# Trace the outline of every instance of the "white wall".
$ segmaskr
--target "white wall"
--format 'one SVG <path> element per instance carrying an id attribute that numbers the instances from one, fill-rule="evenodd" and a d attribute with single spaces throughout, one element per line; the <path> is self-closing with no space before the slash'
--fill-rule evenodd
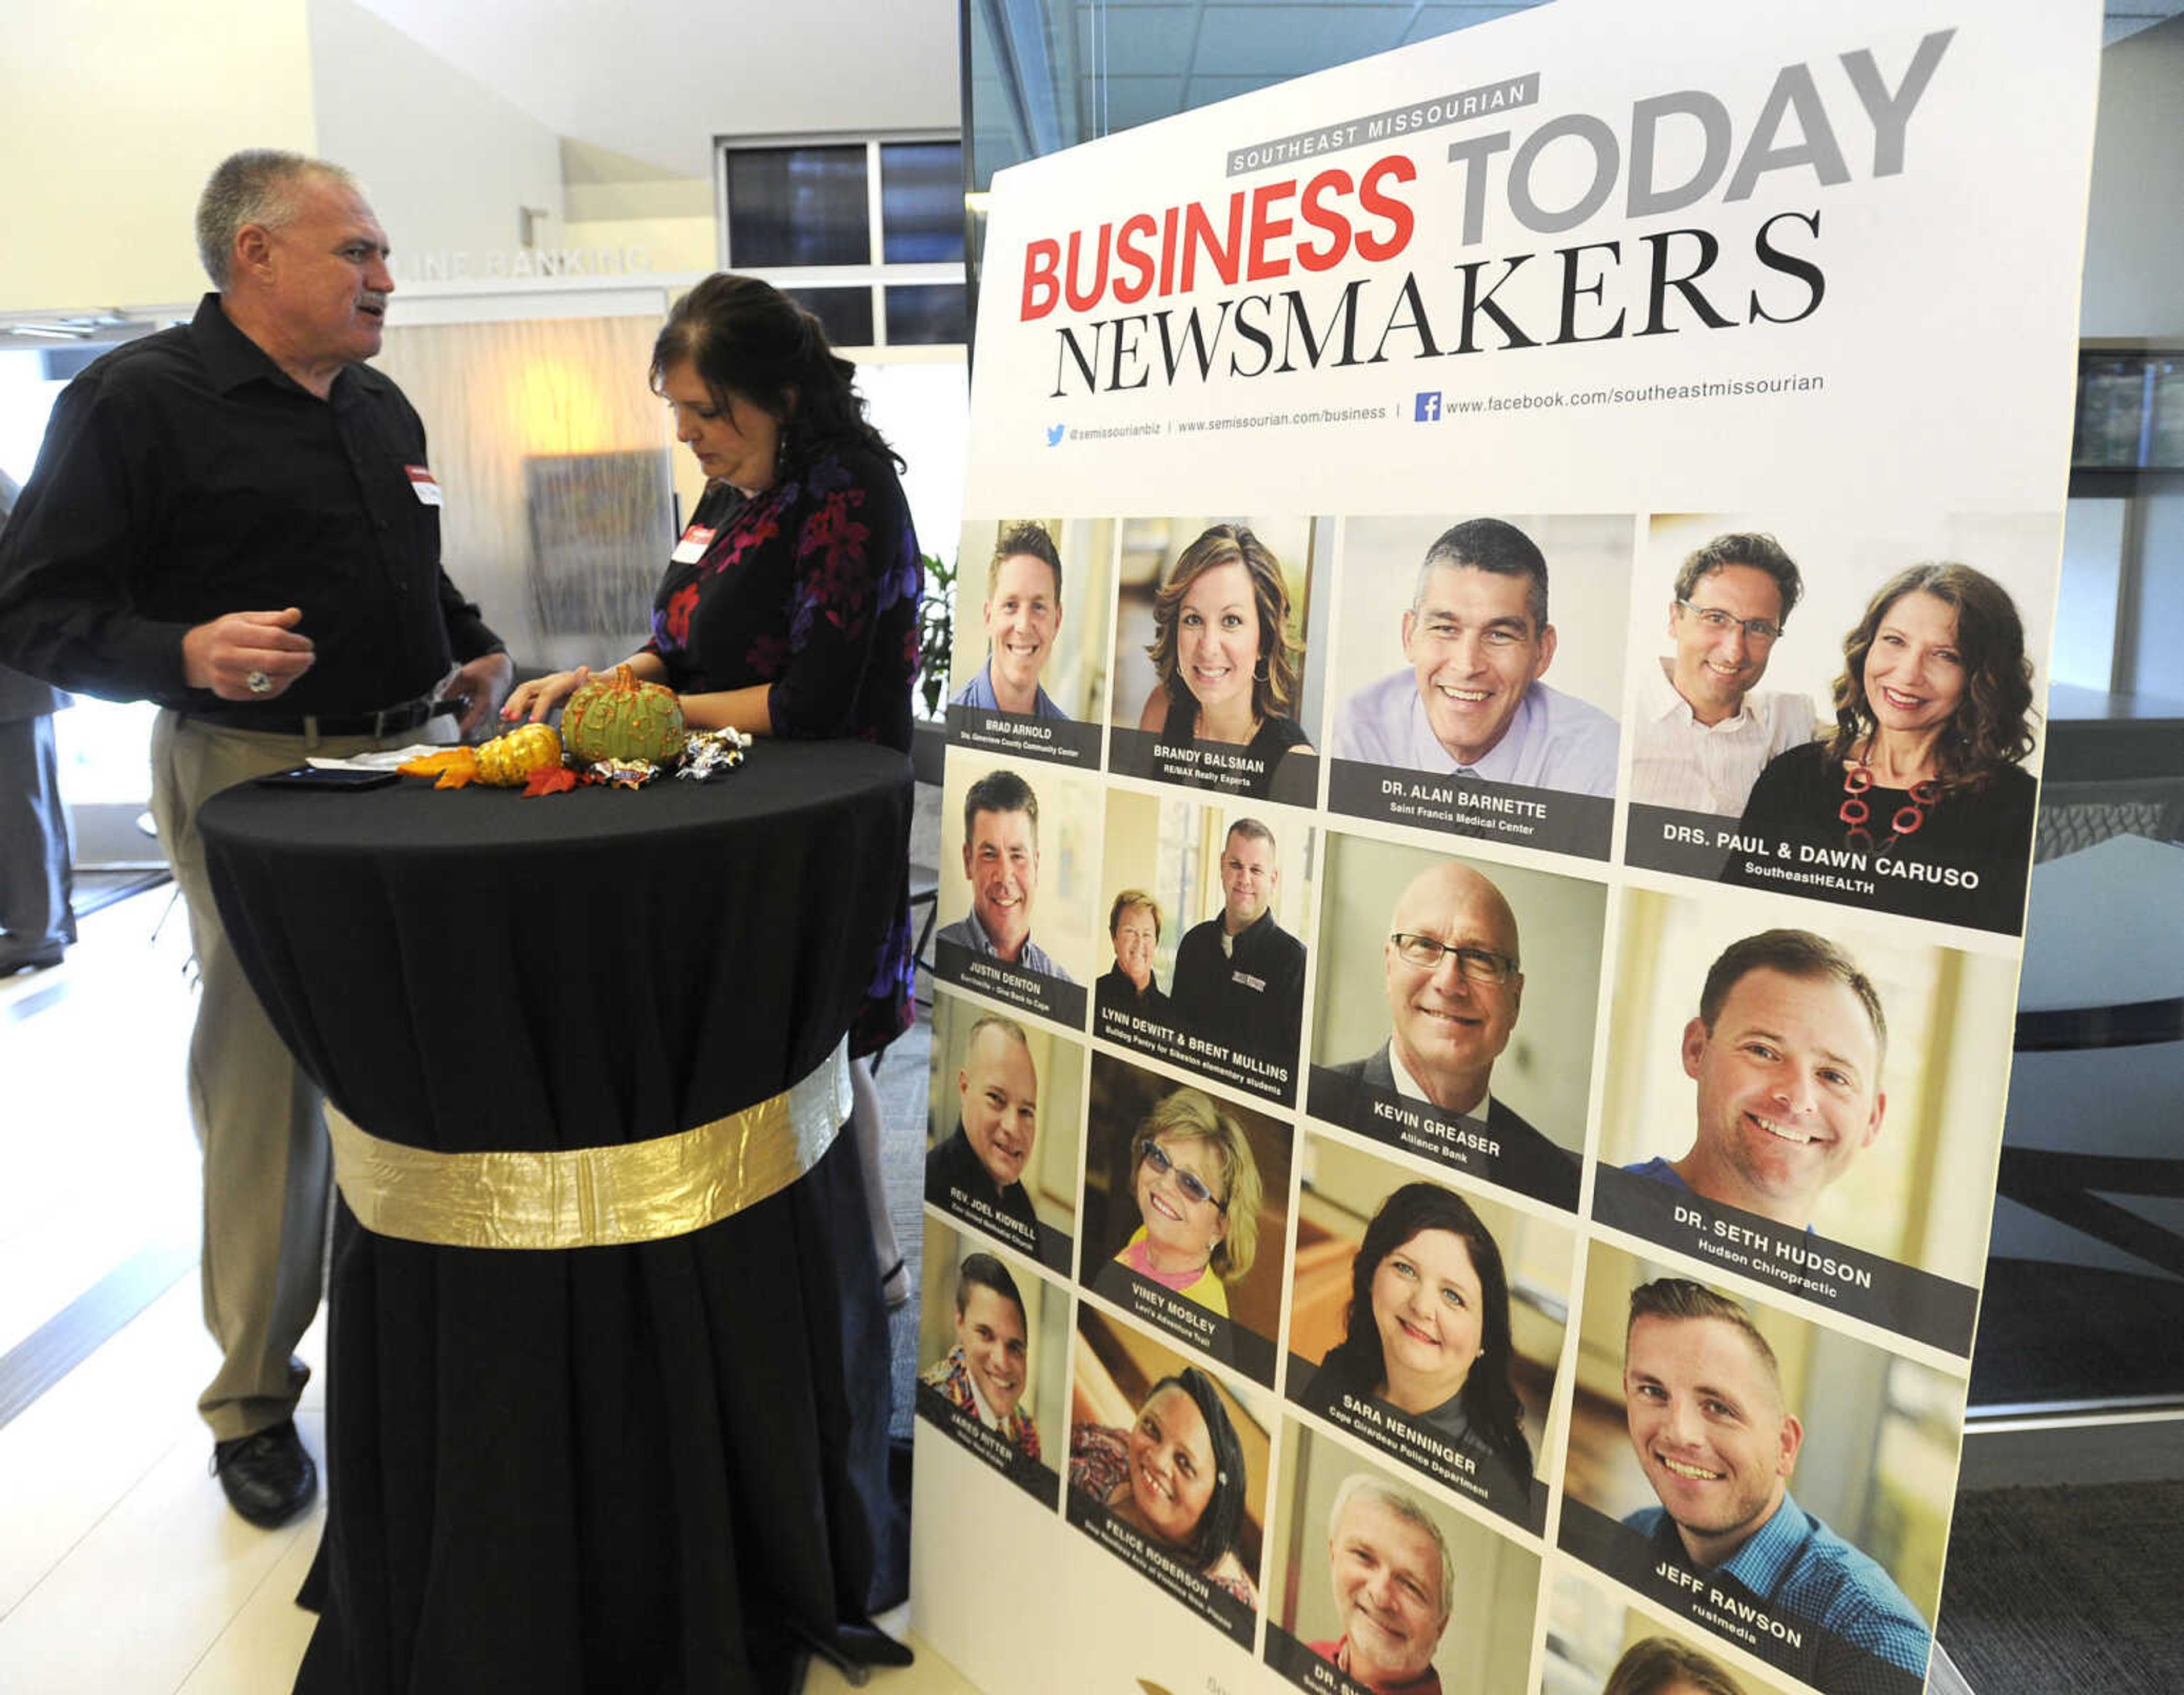
<path id="1" fill-rule="evenodd" d="M 2173 336 L 2184 331 L 2184 199 L 2180 199 L 2180 157 L 2184 157 L 2184 17 L 2176 18 L 2117 42 L 2103 52 L 2080 332 L 2086 337 Z"/>
<path id="2" fill-rule="evenodd" d="M 961 121 L 956 0 L 795 0 L 783 5 L 754 0 L 695 7 L 667 0 L 625 0 L 616 7 L 510 0 L 362 0 L 370 9 L 441 58 L 489 83 L 559 133 L 649 163 L 674 176 L 710 180 L 712 138 L 821 132 L 862 135 L 904 127 L 953 131 Z"/>
<path id="3" fill-rule="evenodd" d="M 394 246 L 398 280 L 415 275 L 421 256 L 435 253 L 510 253 L 520 246 L 519 207 L 544 208 L 553 215 L 538 238 L 540 247 L 560 246 L 563 204 L 560 137 L 548 126 L 389 25 L 353 0 L 309 0 L 309 38 L 320 153 L 356 171 Z"/>
<path id="4" fill-rule="evenodd" d="M 719 246 L 713 182 L 710 173 L 686 177 L 627 154 L 566 136 L 560 146 L 566 212 L 565 245 L 577 247 L 644 248 L 654 270 L 710 271 L 718 264 Z"/>
<path id="5" fill-rule="evenodd" d="M 192 303 L 209 286 L 196 262 L 192 221 L 196 199 L 210 170 L 230 152 L 250 145 L 314 150 L 315 136 L 305 0 L 222 0 L 215 13 L 172 5 L 170 0 L 104 0 L 98 7 L 18 4 L 8 6 L 0 57 L 0 158 L 8 161 L 6 237 L 0 239 L 0 311 Z"/>

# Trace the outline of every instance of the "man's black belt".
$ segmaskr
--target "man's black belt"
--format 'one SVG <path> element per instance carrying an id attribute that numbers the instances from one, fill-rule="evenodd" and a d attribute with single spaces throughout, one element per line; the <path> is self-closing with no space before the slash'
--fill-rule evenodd
<path id="1" fill-rule="evenodd" d="M 322 738 L 348 736 L 383 736 L 401 734 L 423 724 L 442 709 L 427 696 L 394 706 L 364 714 L 294 714 L 252 706 L 187 711 L 186 717 L 216 726 L 254 733 L 294 735 Z"/>

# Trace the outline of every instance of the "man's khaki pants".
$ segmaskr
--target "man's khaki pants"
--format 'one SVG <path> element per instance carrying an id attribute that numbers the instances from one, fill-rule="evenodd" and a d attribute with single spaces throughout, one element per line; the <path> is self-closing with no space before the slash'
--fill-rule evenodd
<path id="1" fill-rule="evenodd" d="M 188 1056 L 188 1087 L 194 1127 L 203 1156 L 203 1224 L 201 1275 L 204 1320 L 223 1356 L 219 1370 L 199 1398 L 199 1410 L 218 1441 L 243 1437 L 290 1418 L 308 1374 L 290 1365 L 293 1349 L 313 1320 L 322 1292 L 332 1160 L 317 1089 L 291 1058 L 244 975 L 219 918 L 195 822 L 201 800 L 236 783 L 298 764 L 311 754 L 335 758 L 448 735 L 448 719 L 382 742 L 365 736 L 308 741 L 304 736 L 235 731 L 161 710 L 153 729 L 152 811 L 187 911 L 200 979 L 199 1003 Z"/>

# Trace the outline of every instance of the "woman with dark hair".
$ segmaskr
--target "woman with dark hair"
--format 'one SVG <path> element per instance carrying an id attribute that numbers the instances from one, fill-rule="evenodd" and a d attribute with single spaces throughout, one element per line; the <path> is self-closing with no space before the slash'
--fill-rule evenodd
<path id="1" fill-rule="evenodd" d="M 1305 1392 L 1306 1404 L 1324 1413 L 1346 1398 L 1378 1402 L 1450 1442 L 1518 1487 L 1519 1501 L 1528 1498 L 1533 1476 L 1531 1452 L 1522 1427 L 1522 1408 L 1510 1381 L 1512 1345 L 1507 1280 L 1498 1246 L 1463 1198 L 1436 1185 L 1417 1181 L 1394 1191 L 1368 1222 L 1351 1269 L 1351 1299 L 1346 1312 L 1346 1338 L 1329 1352 Z"/>
<path id="2" fill-rule="evenodd" d="M 1602 1690 L 1602 1695 L 1745 1695 L 1742 1687 L 1728 1670 L 1709 1655 L 1667 1637 L 1656 1636 L 1635 1642 L 1621 1657 Z"/>
<path id="3" fill-rule="evenodd" d="M 1265 761 L 1268 770 L 1288 751 L 1311 752 L 1307 736 L 1295 716 L 1301 703 L 1302 649 L 1290 634 L 1291 604 L 1279 564 L 1250 528 L 1226 524 L 1210 527 L 1180 553 L 1154 601 L 1156 638 L 1146 648 L 1159 679 L 1141 710 L 1139 728 L 1169 742 L 1206 741 L 1237 744 Z"/>
<path id="4" fill-rule="evenodd" d="M 1255 1609 L 1259 1595 L 1237 1552 L 1237 1537 L 1245 1514 L 1248 1485 L 1240 1438 L 1212 1380 L 1194 1366 L 1154 1383 L 1128 1431 L 1084 1421 L 1072 1425 L 1069 1481 L 1072 1490 L 1106 1506 L 1114 1515 Z"/>
<path id="5" fill-rule="evenodd" d="M 688 725 L 791 739 L 855 738 L 910 751 L 911 686 L 917 670 L 922 558 L 897 473 L 901 462 L 866 418 L 852 364 L 833 353 L 816 318 L 759 279 L 718 272 L 677 300 L 654 345 L 649 376 L 709 481 L 655 594 L 650 640 L 623 662 L 638 678 L 674 689 Z M 849 1035 L 853 1059 L 874 1054 L 910 1025 L 912 960 L 905 840 L 897 916 L 872 964 L 866 998 Z M 865 1066 L 852 1065 L 855 1134 L 870 1225 L 890 1307 L 907 1298 L 908 1280 L 878 1182 L 878 1098 Z M 581 667 L 518 685 L 504 705 L 503 719 L 542 720 L 592 674 Z"/>
<path id="6" fill-rule="evenodd" d="M 1854 864 L 1825 855 L 1859 855 L 1878 886 L 1875 905 L 1939 920 L 2014 932 L 2022 921 L 2036 783 L 2021 764 L 2031 750 L 2032 674 L 2020 618 L 2008 592 L 1991 578 L 1962 563 L 1926 563 L 1903 570 L 1882 586 L 1844 642 L 1844 670 L 1834 683 L 1834 731 L 1771 760 L 1753 786 L 1736 834 L 1821 852 L 1823 863 Z M 1741 852 L 1731 853 L 1723 880 L 1757 886 L 1795 889 L 1753 870 Z"/>
<path id="7" fill-rule="evenodd" d="M 895 454 L 866 418 L 852 364 L 835 353 L 817 320 L 766 282 L 716 273 L 677 300 L 654 343 L 649 380 L 709 481 L 655 593 L 649 640 L 623 662 L 638 678 L 675 691 L 687 725 L 787 740 L 859 739 L 909 752 L 922 568 Z M 811 1481 L 838 1528 L 866 1520 L 822 1553 L 835 1556 L 837 1593 L 861 1592 L 870 1548 L 888 1509 L 884 1438 L 889 1396 L 884 1312 L 908 1298 L 908 1281 L 878 1181 L 879 1103 L 866 1063 L 851 1064 L 851 1160 L 827 1157 L 798 1184 L 832 1220 L 838 1306 L 811 1314 L 811 1352 L 839 1352 L 844 1376 L 812 1388 L 823 1407 L 831 1395 L 845 1427 L 829 1431 L 822 1448 L 848 1468 Z M 899 891 L 893 920 L 865 969 L 864 997 L 846 1036 L 853 1061 L 874 1054 L 910 1025 L 911 956 L 906 833 L 891 866 L 859 865 L 857 874 L 893 876 Z M 520 685 L 507 698 L 504 719 L 543 720 L 591 675 L 582 667 Z M 860 1657 L 906 1660 L 906 1653 L 853 1617 L 835 1621 L 838 1641 L 852 1632 Z M 755 1544 L 750 1570 L 778 1554 Z"/>
<path id="8" fill-rule="evenodd" d="M 852 364 L 833 353 L 817 320 L 765 281 L 722 272 L 703 280 L 676 303 L 653 347 L 649 383 L 670 405 L 678 436 L 710 480 L 655 595 L 650 640 L 623 662 L 640 679 L 674 689 L 688 726 L 792 739 L 855 738 L 910 750 L 911 683 L 917 668 L 921 555 L 897 473 L 901 462 L 866 418 Z M 909 1025 L 911 974 L 905 848 L 902 912 L 873 970 L 869 998 L 851 1032 L 852 1055 L 873 1053 Z M 542 720 L 592 674 L 582 667 L 519 685 L 503 708 L 503 719 Z"/>

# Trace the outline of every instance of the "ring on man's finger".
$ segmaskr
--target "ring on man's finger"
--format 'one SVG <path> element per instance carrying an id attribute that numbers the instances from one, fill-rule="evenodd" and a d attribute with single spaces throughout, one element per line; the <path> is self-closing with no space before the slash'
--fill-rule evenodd
<path id="1" fill-rule="evenodd" d="M 254 669 L 248 673 L 244 680 L 246 687 L 254 696 L 263 696 L 271 692 L 273 686 L 272 680 L 264 670 Z"/>

